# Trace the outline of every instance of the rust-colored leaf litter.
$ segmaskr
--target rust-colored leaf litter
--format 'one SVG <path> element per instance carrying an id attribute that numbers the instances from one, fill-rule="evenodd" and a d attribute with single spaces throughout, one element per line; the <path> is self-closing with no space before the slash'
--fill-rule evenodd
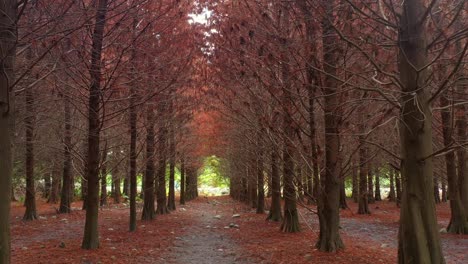
<path id="1" fill-rule="evenodd" d="M 372 215 L 357 215 L 357 205 L 350 201 L 349 208 L 341 213 L 341 234 L 347 249 L 336 253 L 325 253 L 315 250 L 314 245 L 318 236 L 318 222 L 313 205 L 310 210 L 299 208 L 302 232 L 292 234 L 279 232 L 279 223 L 265 221 L 266 215 L 257 214 L 245 205 L 234 201 L 228 197 L 200 197 L 168 215 L 159 216 L 153 221 L 138 221 L 138 231 L 132 233 L 128 232 L 128 209 L 124 204 L 107 206 L 100 210 L 100 235 L 101 247 L 96 250 L 81 250 L 81 243 L 85 215 L 80 203 L 74 203 L 72 214 L 56 214 L 55 205 L 38 202 L 39 221 L 25 222 L 21 220 L 25 207 L 17 203 L 12 204 L 12 263 L 171 263 L 289 263 L 396 263 L 399 209 L 392 202 L 378 202 L 371 205 Z M 444 253 L 449 264 L 468 263 L 468 236 L 442 234 Z M 450 215 L 449 205 L 445 203 L 437 206 L 438 220 L 441 228 L 447 225 Z M 232 218 L 237 213 L 240 217 Z"/>

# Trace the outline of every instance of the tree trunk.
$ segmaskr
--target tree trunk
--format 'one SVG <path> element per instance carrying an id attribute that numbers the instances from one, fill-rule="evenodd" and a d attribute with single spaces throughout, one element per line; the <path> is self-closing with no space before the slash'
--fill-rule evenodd
<path id="1" fill-rule="evenodd" d="M 137 157 L 136 143 L 137 139 L 137 114 L 136 103 L 137 97 L 136 90 L 137 88 L 133 82 L 130 86 L 130 105 L 129 109 L 130 135 L 130 151 L 129 186 L 130 195 L 129 196 L 130 212 L 129 227 L 129 231 L 132 232 L 136 231 L 136 207 L 137 185 L 136 172 L 137 174 L 137 163 L 136 165 Z M 131 76 L 136 76 L 136 70 L 133 66 Z M 133 53 L 131 57 L 134 59 L 136 58 L 134 49 L 132 52 Z M 136 20 L 134 23 L 136 28 Z"/>
<path id="2" fill-rule="evenodd" d="M 338 39 L 332 25 L 333 9 L 336 2 L 332 0 L 324 2 L 326 14 L 322 20 L 323 36 L 323 49 L 324 70 L 327 74 L 324 77 L 323 91 L 325 96 L 324 103 L 325 137 L 325 174 L 321 180 L 321 191 L 318 204 L 318 210 L 320 230 L 319 239 L 316 246 L 320 251 L 331 252 L 335 252 L 345 247 L 339 233 L 339 209 L 340 187 L 340 161 L 339 163 L 340 145 L 339 127 L 340 117 L 340 108 L 338 84 L 333 76 L 337 76 L 337 71 L 336 66 L 340 53 L 337 48 Z"/>
<path id="3" fill-rule="evenodd" d="M 437 204 L 441 202 L 440 196 L 439 185 L 438 177 L 435 175 L 434 176 L 434 181 L 433 179 L 434 185 L 434 191 L 435 203 Z"/>
<path id="4" fill-rule="evenodd" d="M 10 198 L 12 171 L 12 138 L 13 104 L 13 99 L 10 95 L 10 85 L 14 78 L 14 63 L 16 51 L 17 36 L 16 19 L 11 19 L 16 17 L 16 12 L 17 0 L 5 0 L 0 6 L 0 10 L 3 15 L 0 18 L 0 31 L 2 35 L 0 42 L 1 47 L 0 54 L 2 61 L 0 65 L 0 94 L 0 263 L 6 264 L 10 264 Z"/>
<path id="5" fill-rule="evenodd" d="M 380 186 L 380 176 L 378 171 L 376 169 L 375 174 L 375 194 L 374 192 L 375 201 L 382 201 Z"/>
<path id="6" fill-rule="evenodd" d="M 155 122 L 154 111 L 151 103 L 147 106 L 146 121 L 146 168 L 144 182 L 145 182 L 143 211 L 142 214 L 142 220 L 151 220 L 155 218 L 155 201 L 154 192 L 155 170 L 154 160 L 155 154 L 155 133 L 154 128 Z"/>
<path id="7" fill-rule="evenodd" d="M 368 166 L 367 161 L 368 163 L 368 150 L 365 144 L 365 128 L 362 120 L 361 119 L 360 129 L 359 142 L 360 146 L 359 151 L 359 195 L 358 214 L 370 214 L 368 203 L 368 186 L 367 182 L 368 178 L 368 172 L 367 170 Z"/>
<path id="8" fill-rule="evenodd" d="M 167 206 L 169 211 L 170 210 L 172 211 L 176 210 L 175 197 L 175 169 L 176 151 L 175 132 L 175 128 L 174 124 L 175 120 L 172 118 L 174 114 L 173 111 L 173 105 L 172 98 L 170 103 L 169 104 L 169 108 L 170 106 L 169 112 L 171 116 L 169 127 L 170 127 L 169 131 L 170 135 L 169 144 L 169 185 L 168 202 Z M 170 96 L 174 96 L 176 95 L 172 95 Z"/>
<path id="9" fill-rule="evenodd" d="M 423 17 L 427 11 L 422 0 L 408 0 L 403 3 L 403 13 L 400 20 L 399 44 L 400 50 L 398 67 L 400 72 L 400 80 L 402 84 L 400 121 L 401 163 L 401 173 L 403 181 L 402 204 L 400 212 L 400 221 L 398 255 L 398 262 L 402 264 L 411 263 L 429 263 L 434 264 L 445 263 L 442 252 L 436 218 L 433 191 L 433 163 L 432 158 L 428 158 L 433 154 L 432 141 L 432 113 L 429 100 L 430 92 L 430 86 L 426 83 L 428 79 L 427 66 L 428 62 L 426 38 L 426 22 Z"/>
<path id="10" fill-rule="evenodd" d="M 158 132 L 159 156 L 157 175 L 158 182 L 157 201 L 157 208 L 156 210 L 157 214 L 168 214 L 169 212 L 167 207 L 166 184 L 166 157 L 167 153 L 166 149 L 167 137 L 167 130 L 165 126 L 165 121 L 161 119 L 159 130 Z M 159 102 L 159 115 L 163 116 L 165 109 L 164 102 Z"/>
<path id="11" fill-rule="evenodd" d="M 468 234 L 468 222 L 464 206 L 462 202 L 458 177 L 455 158 L 455 152 L 451 151 L 445 155 L 446 168 L 448 183 L 448 189 L 451 212 L 451 218 L 447 230 L 448 233 L 459 234 Z M 446 97 L 449 94 L 445 93 L 440 98 L 440 103 L 441 107 L 449 107 L 449 108 L 441 110 L 441 116 L 443 132 L 443 141 L 446 148 L 450 147 L 453 143 L 453 127 L 452 116 L 450 106 L 450 103 Z"/>
<path id="12" fill-rule="evenodd" d="M 396 195 L 396 205 L 399 207 L 401 203 L 402 195 L 401 177 L 400 173 L 396 172 L 395 177 Z"/>
<path id="13" fill-rule="evenodd" d="M 372 162 L 369 162 L 368 165 L 368 192 L 367 190 L 368 196 L 368 201 L 371 205 L 371 203 L 375 203 L 374 189 L 373 178 L 373 171 Z"/>
<path id="14" fill-rule="evenodd" d="M 295 176 L 294 173 L 294 163 L 293 159 L 296 148 L 294 144 L 295 135 L 294 122 L 292 115 L 293 110 L 291 88 L 292 83 L 289 62 L 288 46 L 290 45 L 288 41 L 290 29 L 288 23 L 290 23 L 290 3 L 283 2 L 281 9 L 281 18 L 284 25 L 283 39 L 281 45 L 281 57 L 282 63 L 280 64 L 281 70 L 281 78 L 283 81 L 282 93 L 283 121 L 283 143 L 284 147 L 283 156 L 283 179 L 284 211 L 283 218 L 280 229 L 284 232 L 298 232 L 300 228 L 297 207 L 296 189 L 294 185 Z"/>
<path id="15" fill-rule="evenodd" d="M 185 170 L 185 161 L 182 157 L 181 164 L 180 175 L 181 179 L 180 182 L 180 203 L 181 205 L 185 205 L 186 186 L 186 182 L 185 179 L 186 175 Z"/>
<path id="16" fill-rule="evenodd" d="M 59 211 L 61 213 L 71 213 L 71 203 L 73 199 L 73 194 L 74 188 L 72 180 L 72 158 L 71 154 L 72 144 L 71 118 L 71 107 L 69 95 L 65 94 L 63 97 L 64 103 L 64 140 L 63 138 L 64 144 L 63 169 L 62 184 L 61 197 Z"/>
<path id="17" fill-rule="evenodd" d="M 262 147 L 264 146 L 259 146 L 259 151 L 257 159 L 257 188 L 258 192 L 257 199 L 257 209 L 256 213 L 258 214 L 262 214 L 265 212 L 264 205 L 265 207 L 265 202 L 264 179 L 264 175 L 263 152 Z"/>
<path id="18" fill-rule="evenodd" d="M 255 169 L 249 167 L 248 170 L 248 178 L 249 200 L 249 204 L 251 208 L 257 208 L 257 181 L 256 170 L 253 170 Z M 254 163 L 252 160 L 251 165 L 254 165 Z"/>
<path id="19" fill-rule="evenodd" d="M 447 191 L 447 186 L 446 179 L 442 178 L 441 180 L 441 184 L 442 194 L 441 200 L 443 203 L 447 202 L 447 196 L 448 198 Z"/>
<path id="20" fill-rule="evenodd" d="M 43 178 L 44 180 L 44 190 L 42 194 L 42 198 L 47 199 L 50 197 L 50 194 L 52 186 L 52 175 L 46 173 Z"/>
<path id="21" fill-rule="evenodd" d="M 25 163 L 26 177 L 26 191 L 25 204 L 26 210 L 22 220 L 36 220 L 37 218 L 36 206 L 35 197 L 35 190 L 34 167 L 34 127 L 35 129 L 34 96 L 31 88 L 27 88 L 25 92 L 26 106 L 26 113 L 27 115 L 25 119 L 26 131 L 26 159 Z"/>
<path id="22" fill-rule="evenodd" d="M 82 249 L 95 249 L 99 247 L 98 220 L 99 198 L 99 157 L 100 151 L 99 147 L 100 143 L 100 118 L 99 114 L 101 97 L 101 90 L 100 86 L 101 78 L 101 63 L 104 29 L 106 23 L 107 5 L 107 0 L 99 0 L 97 4 L 96 17 L 92 41 L 91 66 L 90 70 L 91 82 L 89 90 L 88 117 L 88 145 L 86 173 L 88 183 L 86 203 L 86 219 L 85 223 L 84 236 L 82 244 Z"/>
<path id="23" fill-rule="evenodd" d="M 358 168 L 356 164 L 352 164 L 352 197 L 354 202 L 357 203 L 359 202 L 359 191 L 358 172 Z"/>
<path id="24" fill-rule="evenodd" d="M 389 175 L 390 185 L 390 189 L 388 197 L 387 197 L 390 202 L 394 202 L 396 200 L 395 185 L 395 177 L 393 168 L 389 168 Z"/>
<path id="25" fill-rule="evenodd" d="M 52 204 L 56 204 L 58 202 L 59 196 L 60 186 L 61 184 L 60 173 L 56 165 L 54 163 L 53 170 L 51 177 L 52 180 L 50 194 L 47 202 Z"/>
<path id="26" fill-rule="evenodd" d="M 101 184 L 101 188 L 100 205 L 101 207 L 107 205 L 107 173 L 108 175 L 107 168 L 107 141 L 106 139 L 105 144 L 105 145 L 102 151 L 101 174 L 101 180 L 100 178 Z"/>
<path id="27" fill-rule="evenodd" d="M 281 195 L 280 176 L 278 166 L 278 153 L 273 149 L 271 156 L 271 168 L 272 190 L 272 196 L 269 214 L 268 215 L 267 220 L 277 222 L 282 221 L 281 208 Z"/>
<path id="28" fill-rule="evenodd" d="M 112 176 L 114 188 L 113 196 L 115 205 L 116 204 L 119 204 L 121 201 L 121 178 L 119 172 L 119 165 L 116 165 L 112 173 Z"/>

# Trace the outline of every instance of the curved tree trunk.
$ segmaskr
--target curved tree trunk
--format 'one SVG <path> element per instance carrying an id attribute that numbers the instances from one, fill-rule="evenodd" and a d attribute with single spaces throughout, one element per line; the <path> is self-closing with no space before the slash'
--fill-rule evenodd
<path id="1" fill-rule="evenodd" d="M 430 94 L 430 86 L 426 83 L 428 79 L 427 68 L 419 71 L 428 64 L 426 34 L 426 24 L 424 16 L 427 11 L 422 0 L 408 0 L 403 3 L 403 13 L 400 20 L 400 27 L 399 44 L 400 50 L 398 67 L 400 72 L 400 80 L 402 84 L 401 102 L 402 106 L 400 116 L 400 137 L 402 157 L 401 172 L 403 183 L 402 203 L 400 213 L 400 221 L 398 255 L 398 263 L 404 264 L 411 263 L 427 263 L 434 264 L 445 263 L 442 252 L 436 218 L 433 191 L 433 161 L 429 157 L 433 154 L 432 141 L 432 115 L 429 98 Z"/>

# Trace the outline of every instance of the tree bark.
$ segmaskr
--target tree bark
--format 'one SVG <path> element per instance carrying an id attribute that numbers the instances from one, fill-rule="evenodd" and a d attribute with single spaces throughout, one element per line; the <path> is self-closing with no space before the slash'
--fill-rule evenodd
<path id="1" fill-rule="evenodd" d="M 156 217 L 154 192 L 155 170 L 154 160 L 155 154 L 155 133 L 154 129 L 155 123 L 154 111 L 153 107 L 150 103 L 147 107 L 146 118 L 146 168 L 144 182 L 145 182 L 143 211 L 142 214 L 142 220 L 152 220 Z"/>
<path id="2" fill-rule="evenodd" d="M 0 11 L 3 15 L 0 18 L 0 56 L 2 59 L 0 66 L 0 101 L 0 263 L 9 264 L 10 262 L 10 198 L 12 171 L 12 134 L 13 108 L 10 85 L 14 79 L 14 65 L 16 50 L 17 36 L 16 19 L 11 19 L 16 17 L 16 8 L 17 4 L 16 0 L 4 0 L 0 6 Z"/>
<path id="3" fill-rule="evenodd" d="M 181 176 L 180 185 L 180 203 L 181 205 L 185 205 L 186 186 L 186 182 L 185 180 L 186 176 L 185 163 L 185 161 L 183 157 L 181 160 L 180 178 Z"/>
<path id="4" fill-rule="evenodd" d="M 359 202 L 359 190 L 358 171 L 358 167 L 357 165 L 353 163 L 352 166 L 352 197 L 354 202 L 357 203 Z"/>
<path id="5" fill-rule="evenodd" d="M 169 212 L 167 207 L 166 184 L 166 170 L 167 150 L 166 146 L 167 142 L 167 132 L 166 123 L 163 116 L 165 112 L 166 107 L 164 106 L 165 102 L 159 102 L 159 107 L 158 112 L 161 118 L 160 125 L 158 133 L 158 148 L 159 155 L 157 175 L 158 182 L 157 201 L 157 208 L 156 210 L 157 214 L 168 214 Z"/>
<path id="6" fill-rule="evenodd" d="M 365 144 L 365 129 L 364 124 L 362 119 L 360 125 L 359 145 L 360 143 L 359 154 L 359 195 L 358 214 L 370 214 L 368 203 L 368 184 L 367 186 L 368 174 L 367 168 L 368 166 L 368 150 Z"/>
<path id="7" fill-rule="evenodd" d="M 107 141 L 106 139 L 105 144 L 105 145 L 102 151 L 101 174 L 101 179 L 100 177 L 101 185 L 100 207 L 107 205 L 107 173 L 108 175 L 107 168 Z"/>
<path id="8" fill-rule="evenodd" d="M 403 13 L 400 20 L 399 45 L 400 49 L 398 66 L 400 73 L 400 80 L 402 84 L 400 121 L 401 169 L 403 184 L 402 201 L 400 213 L 400 221 L 398 255 L 398 262 L 402 264 L 411 263 L 429 263 L 434 264 L 445 263 L 442 252 L 436 218 L 433 191 L 433 160 L 429 157 L 433 154 L 432 141 L 432 114 L 430 104 L 430 87 L 427 83 L 428 75 L 426 66 L 428 62 L 426 36 L 426 22 L 424 16 L 427 11 L 422 0 L 408 0 L 403 3 Z"/>
<path id="9" fill-rule="evenodd" d="M 64 138 L 63 136 L 64 146 L 63 167 L 62 186 L 59 213 L 71 213 L 71 202 L 73 198 L 73 193 L 74 187 L 72 184 L 72 158 L 71 154 L 72 144 L 71 118 L 71 108 L 70 99 L 68 94 L 64 94 L 63 98 L 64 106 Z"/>
<path id="10" fill-rule="evenodd" d="M 97 4 L 96 16 L 92 40 L 91 66 L 90 70 L 91 82 L 89 90 L 88 115 L 88 144 L 86 174 L 88 183 L 86 203 L 86 219 L 85 223 L 84 236 L 82 244 L 82 249 L 95 249 L 99 247 L 98 220 L 99 198 L 99 157 L 100 151 L 99 147 L 100 143 L 100 118 L 99 114 L 101 97 L 101 62 L 103 42 L 104 29 L 106 22 L 106 16 L 108 8 L 107 4 L 107 0 L 99 0 Z"/>
<path id="11" fill-rule="evenodd" d="M 176 153 L 175 130 L 174 121 L 173 103 L 172 98 L 169 104 L 169 113 L 171 117 L 169 123 L 170 121 L 169 127 L 170 127 L 169 131 L 170 135 L 169 144 L 169 186 L 168 201 L 167 208 L 172 211 L 176 210 L 175 197 L 175 171 Z M 175 96 L 173 93 L 171 96 Z"/>
<path id="12" fill-rule="evenodd" d="M 136 231 L 136 207 L 137 185 L 136 172 L 137 174 L 137 163 L 136 165 L 137 155 L 136 145 L 137 137 L 137 129 L 136 124 L 137 120 L 136 97 L 137 96 L 136 91 L 137 88 L 134 83 L 131 83 L 130 88 L 130 105 L 129 109 L 130 135 L 130 143 L 129 184 L 129 194 L 130 212 L 129 227 L 129 231 L 132 232 Z M 136 68 L 132 67 L 132 79 L 136 74 Z M 135 51 L 133 51 L 133 55 L 131 57 L 135 60 Z"/>
<path id="13" fill-rule="evenodd" d="M 25 121 L 26 131 L 26 159 L 25 163 L 26 177 L 26 191 L 25 204 L 26 210 L 22 220 L 36 220 L 37 218 L 35 196 L 34 161 L 34 132 L 35 124 L 34 101 L 34 97 L 33 92 L 31 87 L 28 87 L 25 92 L 26 115 Z"/>
<path id="14" fill-rule="evenodd" d="M 378 171 L 376 169 L 375 171 L 375 188 L 374 197 L 375 201 L 382 201 L 382 199 L 380 187 L 380 176 Z"/>
<path id="15" fill-rule="evenodd" d="M 300 231 L 300 227 L 297 208 L 297 204 L 296 189 L 294 185 L 295 176 L 294 173 L 294 163 L 293 159 L 296 149 L 294 144 L 295 136 L 294 121 L 292 115 L 293 110 L 291 88 L 292 83 L 289 62 L 289 44 L 288 40 L 290 31 L 288 23 L 290 23 L 290 3 L 283 2 L 281 8 L 281 22 L 283 25 L 283 37 L 281 45 L 281 57 L 282 63 L 280 64 L 281 70 L 281 78 L 283 81 L 282 93 L 283 121 L 283 143 L 284 147 L 283 154 L 283 183 L 284 209 L 283 218 L 280 229 L 284 232 L 296 232 Z"/>
<path id="16" fill-rule="evenodd" d="M 389 168 L 389 175 L 390 185 L 390 189 L 388 197 L 387 197 L 390 202 L 394 202 L 396 200 L 395 185 L 395 177 L 393 168 Z"/>
<path id="17" fill-rule="evenodd" d="M 368 192 L 367 190 L 368 197 L 368 201 L 371 205 L 371 203 L 375 203 L 374 189 L 373 178 L 373 170 L 372 163 L 370 160 L 367 166 L 368 166 L 368 171 L 367 169 L 368 175 L 368 182 L 367 180 L 368 186 Z"/>
<path id="18" fill-rule="evenodd" d="M 325 96 L 324 103 L 325 137 L 325 174 L 321 180 L 321 191 L 318 204 L 318 210 L 320 230 L 319 239 L 316 246 L 320 251 L 331 252 L 335 252 L 345 247 L 339 233 L 339 209 L 340 187 L 340 164 L 339 160 L 340 150 L 340 146 L 339 125 L 341 116 L 340 112 L 340 108 L 338 84 L 334 78 L 338 75 L 336 66 L 340 53 L 337 47 L 338 37 L 334 31 L 332 23 L 333 16 L 333 10 L 336 0 L 328 0 L 323 3 L 325 7 L 325 14 L 322 20 L 322 32 L 324 70 L 327 74 L 324 77 L 323 91 Z"/>
<path id="19" fill-rule="evenodd" d="M 258 146 L 259 151 L 257 159 L 257 188 L 258 192 L 257 199 L 257 209 L 256 214 L 261 214 L 265 213 L 265 208 L 264 210 L 265 202 L 264 179 L 264 176 L 263 151 L 263 146 Z"/>
<path id="20" fill-rule="evenodd" d="M 278 154 L 276 150 L 272 150 L 271 159 L 271 164 L 272 192 L 272 196 L 270 208 L 267 220 L 277 222 L 282 221 L 281 206 L 281 194 L 280 177 L 278 165 Z"/>
<path id="21" fill-rule="evenodd" d="M 448 189 L 451 212 L 451 218 L 447 230 L 448 233 L 459 234 L 468 234 L 468 224 L 467 217 L 464 206 L 462 203 L 462 199 L 460 191 L 459 181 L 457 171 L 455 157 L 455 152 L 451 151 L 445 155 L 445 160 L 448 184 Z M 446 93 L 440 97 L 440 103 L 441 107 L 450 107 L 441 111 L 441 115 L 444 146 L 448 148 L 453 144 L 453 126 L 452 117 L 449 100 L 447 98 L 448 94 Z"/>

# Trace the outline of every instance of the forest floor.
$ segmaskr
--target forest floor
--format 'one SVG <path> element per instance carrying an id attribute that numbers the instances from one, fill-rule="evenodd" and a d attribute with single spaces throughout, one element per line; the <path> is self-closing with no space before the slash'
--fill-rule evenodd
<path id="1" fill-rule="evenodd" d="M 183 206 L 170 214 L 157 217 L 155 221 L 139 221 L 137 232 L 128 233 L 128 208 L 125 204 L 108 206 L 100 210 L 100 249 L 91 251 L 80 249 L 84 223 L 84 211 L 80 210 L 81 203 L 74 203 L 71 215 L 56 214 L 56 206 L 38 202 L 39 221 L 25 222 L 21 220 L 25 208 L 18 203 L 12 203 L 12 263 L 139 263 L 202 264 L 221 263 L 225 264 L 238 263 L 396 263 L 399 210 L 394 203 L 380 202 L 371 205 L 372 215 L 356 215 L 357 205 L 349 200 L 350 209 L 342 210 L 341 233 L 346 246 L 346 250 L 333 254 L 322 253 L 313 248 L 318 236 L 318 221 L 313 208 L 300 208 L 301 232 L 292 234 L 280 233 L 279 224 L 265 221 L 266 215 L 259 215 L 243 204 L 234 201 L 227 197 L 202 197 Z M 443 249 L 448 264 L 468 263 L 468 236 L 442 234 Z M 446 203 L 437 205 L 438 221 L 441 229 L 447 225 L 450 215 L 449 205 Z M 232 218 L 235 213 L 241 217 Z"/>

